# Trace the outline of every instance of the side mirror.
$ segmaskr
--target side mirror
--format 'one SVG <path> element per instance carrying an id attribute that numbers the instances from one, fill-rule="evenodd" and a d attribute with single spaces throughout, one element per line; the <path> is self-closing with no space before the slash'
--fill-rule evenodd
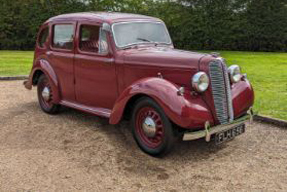
<path id="1" fill-rule="evenodd" d="M 106 23 L 103 23 L 102 29 L 105 31 L 110 32 L 112 32 L 110 24 Z"/>

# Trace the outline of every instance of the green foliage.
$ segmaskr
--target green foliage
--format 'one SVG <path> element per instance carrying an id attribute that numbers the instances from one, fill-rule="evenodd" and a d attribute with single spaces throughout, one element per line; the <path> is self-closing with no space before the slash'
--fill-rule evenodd
<path id="1" fill-rule="evenodd" d="M 247 47 L 249 47 L 253 50 L 257 51 L 258 50 L 266 51 L 271 50 L 286 50 L 287 40 L 287 7 L 286 0 L 260 0 L 252 1 L 247 4 L 247 8 L 246 15 L 243 16 L 243 18 L 246 22 L 245 27 L 246 25 L 247 41 Z"/>
<path id="2" fill-rule="evenodd" d="M 22 50 L 34 48 L 35 40 L 38 28 L 44 21 L 53 16 L 66 13 L 89 11 L 115 11 L 137 13 L 158 17 L 165 21 L 168 27 L 176 47 L 184 49 L 229 50 L 273 51 L 287 51 L 287 4 L 286 0 L 176 0 L 88 0 L 0 0 L 0 49 L 17 49 Z"/>

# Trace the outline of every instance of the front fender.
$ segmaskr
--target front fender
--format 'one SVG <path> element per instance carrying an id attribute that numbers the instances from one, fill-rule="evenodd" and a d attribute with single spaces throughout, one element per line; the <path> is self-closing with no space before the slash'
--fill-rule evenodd
<path id="1" fill-rule="evenodd" d="M 28 89 L 32 89 L 33 84 L 33 80 L 35 76 L 38 72 L 42 72 L 43 73 L 48 77 L 50 81 L 51 87 L 53 94 L 53 102 L 55 103 L 59 103 L 60 101 L 59 86 L 58 79 L 54 70 L 51 65 L 48 61 L 44 59 L 39 59 L 41 60 L 36 61 L 29 76 L 29 78 L 27 82 L 25 82 L 25 87 Z"/>
<path id="2" fill-rule="evenodd" d="M 254 92 L 252 86 L 248 80 L 246 79 L 237 83 L 232 86 L 232 97 L 234 114 L 235 118 L 239 117 L 246 113 L 249 108 L 254 105 Z"/>
<path id="3" fill-rule="evenodd" d="M 181 127 L 186 128 L 202 128 L 207 120 L 213 124 L 213 118 L 211 113 L 207 106 L 200 96 L 191 96 L 189 91 L 185 91 L 185 93 L 183 96 L 178 94 L 179 86 L 168 81 L 160 78 L 153 77 L 151 78 L 145 78 L 138 81 L 133 84 L 124 90 L 120 96 L 117 100 L 110 117 L 110 124 L 117 124 L 121 119 L 123 115 L 125 107 L 130 99 L 135 96 L 141 94 L 147 95 L 153 99 L 159 104 L 166 114 L 173 122 Z"/>

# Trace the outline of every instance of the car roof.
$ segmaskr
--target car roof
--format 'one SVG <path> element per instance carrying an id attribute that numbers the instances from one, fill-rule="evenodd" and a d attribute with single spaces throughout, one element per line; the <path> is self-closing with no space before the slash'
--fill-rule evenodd
<path id="1" fill-rule="evenodd" d="M 157 21 L 161 21 L 160 19 L 153 17 L 136 14 L 127 13 L 111 12 L 82 12 L 80 13 L 73 13 L 60 15 L 53 17 L 46 21 L 47 22 L 60 21 L 76 21 L 91 20 L 95 20 L 99 22 L 104 23 L 105 22 L 110 24 L 118 22 L 130 21 L 135 20 L 144 20 Z"/>

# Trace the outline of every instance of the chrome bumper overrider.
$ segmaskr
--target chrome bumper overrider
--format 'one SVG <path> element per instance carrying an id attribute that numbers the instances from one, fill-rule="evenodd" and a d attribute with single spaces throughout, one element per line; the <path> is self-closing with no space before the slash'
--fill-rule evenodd
<path id="1" fill-rule="evenodd" d="M 253 112 L 252 108 L 250 108 L 245 116 L 239 118 L 234 120 L 233 122 L 225 124 L 212 127 L 210 127 L 210 123 L 208 122 L 209 121 L 205 122 L 205 129 L 203 130 L 192 132 L 186 132 L 183 137 L 184 142 L 185 141 L 190 140 L 194 140 L 202 138 L 205 138 L 206 142 L 209 142 L 211 137 L 211 135 L 230 129 L 233 127 L 236 127 L 234 126 L 239 125 L 248 121 L 250 121 L 251 124 L 253 120 Z"/>

